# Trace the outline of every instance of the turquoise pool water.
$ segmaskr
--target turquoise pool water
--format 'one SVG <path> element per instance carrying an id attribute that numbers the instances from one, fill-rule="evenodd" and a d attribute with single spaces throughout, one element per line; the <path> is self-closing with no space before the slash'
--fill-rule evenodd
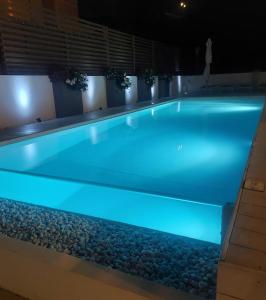
<path id="1" fill-rule="evenodd" d="M 0 197 L 127 223 L 216 243 L 220 243 L 221 235 L 222 208 L 227 203 L 236 201 L 250 150 L 263 106 L 263 98 L 221 98 L 175 101 L 89 124 L 49 134 L 0 147 Z"/>

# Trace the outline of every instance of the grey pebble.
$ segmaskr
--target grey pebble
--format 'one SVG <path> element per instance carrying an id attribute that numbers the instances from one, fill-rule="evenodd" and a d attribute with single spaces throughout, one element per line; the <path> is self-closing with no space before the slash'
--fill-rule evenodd
<path id="1" fill-rule="evenodd" d="M 0 234 L 19 239 L 57 251 L 104 265 L 136 276 L 140 276 L 158 283 L 188 292 L 209 299 L 215 299 L 217 267 L 221 246 L 148 229 L 110 221 L 44 208 L 4 199 L 0 199 Z"/>

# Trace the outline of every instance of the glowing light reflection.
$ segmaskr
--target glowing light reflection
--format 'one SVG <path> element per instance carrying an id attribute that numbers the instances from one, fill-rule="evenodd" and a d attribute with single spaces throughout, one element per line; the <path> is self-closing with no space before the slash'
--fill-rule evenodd
<path id="1" fill-rule="evenodd" d="M 183 149 L 183 145 L 182 144 L 178 144 L 180 145 L 177 145 L 177 151 L 181 151 Z"/>
<path id="2" fill-rule="evenodd" d="M 224 106 L 209 108 L 208 109 L 209 112 L 220 113 L 228 113 L 233 112 L 231 113 L 240 112 L 257 111 L 259 111 L 261 108 L 259 106 L 251 105 L 231 105 L 233 106 L 224 105 Z"/>
<path id="3" fill-rule="evenodd" d="M 32 83 L 30 79 L 26 76 L 14 76 L 12 79 L 12 89 L 13 97 L 14 97 L 19 115 L 26 117 L 27 116 L 31 114 L 34 108 L 32 106 L 33 103 L 31 95 L 31 89 Z"/>
<path id="4" fill-rule="evenodd" d="M 151 88 L 151 94 L 153 100 L 155 97 L 155 86 L 154 84 Z"/>
<path id="5" fill-rule="evenodd" d="M 21 89 L 19 92 L 18 98 L 19 100 L 19 105 L 23 108 L 27 108 L 29 105 L 29 99 L 28 95 L 24 89 Z"/>
<path id="6" fill-rule="evenodd" d="M 125 90 L 126 104 L 130 104 L 132 101 L 132 89 L 130 86 L 129 88 Z"/>
<path id="7" fill-rule="evenodd" d="M 181 110 L 181 104 L 180 100 L 177 104 L 177 112 L 180 112 Z"/>
<path id="8" fill-rule="evenodd" d="M 96 144 L 99 143 L 99 135 L 97 129 L 97 127 L 95 126 L 90 126 L 90 136 L 91 142 L 92 144 Z"/>
<path id="9" fill-rule="evenodd" d="M 178 82 L 178 93 L 181 94 L 182 90 L 182 80 L 181 76 L 177 76 Z"/>
<path id="10" fill-rule="evenodd" d="M 134 118 L 130 115 L 126 117 L 126 124 L 130 127 L 134 129 L 137 128 L 138 123 L 137 118 Z"/>
<path id="11" fill-rule="evenodd" d="M 24 149 L 24 153 L 27 160 L 30 161 L 36 156 L 37 151 L 36 147 L 36 143 L 30 143 L 32 144 L 25 145 L 23 149 Z"/>

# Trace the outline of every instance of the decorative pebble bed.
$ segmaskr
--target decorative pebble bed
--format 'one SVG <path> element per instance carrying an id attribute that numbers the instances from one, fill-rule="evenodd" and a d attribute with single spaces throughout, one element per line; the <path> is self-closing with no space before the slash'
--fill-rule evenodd
<path id="1" fill-rule="evenodd" d="M 0 232 L 4 235 L 26 241 L 61 252 L 104 265 L 128 273 L 168 286 L 185 291 L 210 299 L 215 299 L 217 265 L 221 248 L 217 245 L 182 237 L 157 231 L 91 217 L 83 216 L 26 204 L 10 200 L 0 199 Z"/>

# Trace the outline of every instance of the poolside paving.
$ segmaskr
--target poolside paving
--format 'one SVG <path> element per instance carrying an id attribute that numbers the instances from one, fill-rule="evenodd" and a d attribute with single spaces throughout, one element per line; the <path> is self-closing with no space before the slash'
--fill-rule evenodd
<path id="1" fill-rule="evenodd" d="M 243 190 L 239 199 L 234 221 L 231 232 L 228 238 L 223 257 L 219 264 L 218 275 L 217 300 L 223 300 L 237 299 L 246 300 L 266 300 L 266 288 L 266 191 L 255 191 L 244 189 Z M 265 111 L 259 128 L 257 134 L 246 175 L 246 178 L 258 180 L 265 184 L 266 182 L 266 124 Z"/>
<path id="2" fill-rule="evenodd" d="M 217 265 L 220 253 L 219 245 L 149 229 L 117 222 L 45 208 L 5 199 L 0 199 L 0 241 L 2 236 L 29 242 L 37 246 L 66 254 L 115 270 L 165 286 L 204 298 L 214 299 L 217 273 Z"/>
<path id="3" fill-rule="evenodd" d="M 130 104 L 122 106 L 104 109 L 90 112 L 79 115 L 72 116 L 63 118 L 58 118 L 46 121 L 33 123 L 24 125 L 7 128 L 0 131 L 0 142 L 4 142 L 10 140 L 20 138 L 26 136 L 32 135 L 47 131 L 56 129 L 81 123 L 87 122 L 114 115 L 119 114 L 126 113 L 138 109 L 144 108 L 153 104 L 166 102 L 173 98 L 165 98 L 157 101 L 149 101 L 139 102 L 134 104 Z"/>

